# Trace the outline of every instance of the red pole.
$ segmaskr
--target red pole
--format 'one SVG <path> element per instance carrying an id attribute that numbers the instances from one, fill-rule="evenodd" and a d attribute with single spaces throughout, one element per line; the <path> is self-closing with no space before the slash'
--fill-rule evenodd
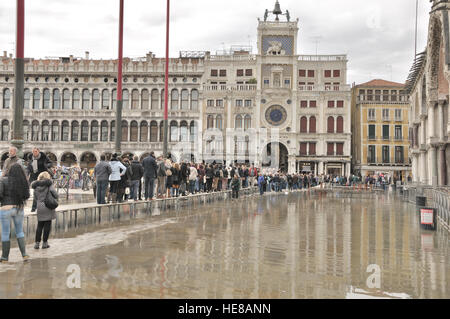
<path id="1" fill-rule="evenodd" d="M 169 64 L 169 35 L 170 13 L 170 0 L 167 0 L 167 4 L 166 27 L 166 47 L 165 70 L 165 90 L 164 95 L 165 93 L 164 118 L 164 132 L 163 153 L 164 157 L 166 158 L 168 154 L 168 86 Z"/>
<path id="2" fill-rule="evenodd" d="M 117 88 L 117 95 L 116 116 L 115 131 L 116 129 L 115 136 L 115 151 L 117 154 L 121 154 L 122 125 L 122 78 L 123 56 L 123 34 L 124 12 L 124 0 L 120 0 L 119 26 L 119 50 L 118 54 L 119 56 L 118 65 Z"/>
<path id="3" fill-rule="evenodd" d="M 17 32 L 16 53 L 16 58 L 24 58 L 24 0 L 17 0 Z"/>

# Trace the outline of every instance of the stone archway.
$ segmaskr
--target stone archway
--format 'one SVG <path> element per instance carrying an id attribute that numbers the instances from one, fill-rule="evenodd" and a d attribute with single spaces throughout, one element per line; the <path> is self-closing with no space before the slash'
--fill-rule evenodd
<path id="1" fill-rule="evenodd" d="M 261 164 L 262 162 L 262 167 L 268 167 L 275 168 L 282 171 L 287 173 L 289 169 L 289 164 L 288 160 L 289 154 L 288 148 L 282 143 L 278 142 L 273 142 L 266 145 L 263 150 L 262 159 Z"/>
<path id="2" fill-rule="evenodd" d="M 91 169 L 89 168 L 94 168 L 97 162 L 97 159 L 94 153 L 90 152 L 86 152 L 82 154 L 80 158 L 80 168 L 82 169 L 86 168 Z"/>
<path id="3" fill-rule="evenodd" d="M 54 163 L 58 162 L 57 161 L 57 157 L 54 153 L 50 152 L 47 152 L 46 155 L 49 159 L 51 161 Z"/>
<path id="4" fill-rule="evenodd" d="M 71 167 L 77 164 L 77 159 L 76 155 L 70 152 L 65 152 L 67 153 L 63 153 L 60 160 L 61 166 Z"/>

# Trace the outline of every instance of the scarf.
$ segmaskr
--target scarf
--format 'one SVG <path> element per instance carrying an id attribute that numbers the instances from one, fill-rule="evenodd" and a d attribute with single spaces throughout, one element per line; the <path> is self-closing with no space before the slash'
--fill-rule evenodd
<path id="1" fill-rule="evenodd" d="M 38 156 L 36 159 L 33 155 L 32 167 L 33 169 L 33 173 L 37 173 L 38 171 L 38 160 L 39 160 L 41 156 L 40 152 Z"/>

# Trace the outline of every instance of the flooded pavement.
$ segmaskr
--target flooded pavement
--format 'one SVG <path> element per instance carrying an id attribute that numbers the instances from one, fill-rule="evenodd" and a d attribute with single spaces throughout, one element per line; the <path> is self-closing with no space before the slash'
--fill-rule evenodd
<path id="1" fill-rule="evenodd" d="M 388 193 L 376 194 L 320 193 L 316 195 L 305 193 L 257 195 L 235 201 L 230 200 L 167 211 L 153 211 L 145 218 L 125 220 L 109 225 L 81 228 L 54 234 L 49 241 L 51 249 L 35 251 L 27 245 L 33 259 L 26 263 L 22 262 L 17 249 L 11 249 L 10 264 L 0 264 L 0 298 L 254 298 L 450 298 L 450 270 L 449 235 L 446 230 L 439 229 L 435 232 L 421 230 L 415 207 Z"/>

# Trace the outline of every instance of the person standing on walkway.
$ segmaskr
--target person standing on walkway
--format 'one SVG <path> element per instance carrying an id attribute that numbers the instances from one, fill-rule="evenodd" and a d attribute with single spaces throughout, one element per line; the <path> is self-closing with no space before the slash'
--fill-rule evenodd
<path id="1" fill-rule="evenodd" d="M 105 161 L 106 159 L 105 155 L 101 155 L 100 162 L 96 165 L 94 169 L 94 173 L 96 181 L 96 192 L 97 204 L 106 204 L 105 200 L 107 187 L 108 187 L 109 176 L 111 175 L 112 171 L 110 164 Z"/>
<path id="2" fill-rule="evenodd" d="M 231 183 L 232 193 L 232 198 L 234 198 L 238 199 L 239 197 L 239 192 L 241 184 L 241 182 L 237 174 L 235 174 L 233 179 Z"/>
<path id="3" fill-rule="evenodd" d="M 40 152 L 39 148 L 35 147 L 34 146 L 27 169 L 29 178 L 29 182 L 30 184 L 37 179 L 40 173 L 47 171 L 52 165 L 51 161 L 48 158 L 43 152 Z M 34 212 L 36 209 L 36 201 L 33 197 L 33 200 L 31 212 Z"/>
<path id="4" fill-rule="evenodd" d="M 195 164 L 191 164 L 189 170 L 189 190 L 190 194 L 194 194 L 195 192 L 195 184 L 198 176 L 198 172 L 194 165 Z"/>
<path id="5" fill-rule="evenodd" d="M 109 177 L 110 187 L 108 202 L 111 200 L 114 203 L 116 203 L 120 184 L 121 180 L 121 178 L 126 172 L 126 168 L 118 159 L 118 154 L 114 153 L 109 164 L 111 167 L 112 172 L 111 173 Z"/>
<path id="6" fill-rule="evenodd" d="M 140 162 L 139 163 L 139 158 L 138 156 L 134 156 L 132 161 L 127 171 L 128 176 L 129 174 L 130 186 L 130 198 L 137 202 L 138 195 L 139 183 L 144 173 L 144 169 Z"/>
<path id="7" fill-rule="evenodd" d="M 8 174 L 5 176 L 0 178 L 0 216 L 2 232 L 1 234 L 2 244 L 2 253 L 1 262 L 7 262 L 9 257 L 10 247 L 11 218 L 13 220 L 18 245 L 24 261 L 30 259 L 26 252 L 25 236 L 23 231 L 24 209 L 25 202 L 30 196 L 30 191 L 27 179 L 23 169 L 20 164 L 16 163 L 10 167 Z"/>
<path id="8" fill-rule="evenodd" d="M 144 199 L 147 200 L 152 200 L 154 195 L 155 178 L 156 179 L 157 178 L 158 166 L 156 162 L 155 155 L 153 151 L 152 151 L 149 156 L 145 158 L 142 164 L 144 171 Z"/>
<path id="9" fill-rule="evenodd" d="M 264 176 L 260 173 L 258 177 L 257 183 L 260 191 L 260 195 L 263 195 L 264 193 L 265 184 L 265 180 Z"/>
<path id="10" fill-rule="evenodd" d="M 158 183 L 158 198 L 164 198 L 166 194 L 166 175 L 167 177 L 166 170 L 166 165 L 164 160 L 162 156 L 158 157 L 158 167 L 157 171 Z"/>
<path id="11" fill-rule="evenodd" d="M 17 156 L 17 148 L 13 146 L 12 145 L 9 149 L 9 153 L 8 156 L 9 156 L 5 161 L 3 165 L 2 172 L 2 176 L 6 176 L 9 171 L 10 167 L 15 164 L 18 163 L 23 167 L 23 160 L 18 157 Z"/>
<path id="12" fill-rule="evenodd" d="M 34 248 L 39 250 L 41 239 L 43 239 L 43 242 L 42 249 L 51 248 L 48 244 L 48 240 L 51 229 L 52 220 L 56 218 L 56 213 L 55 209 L 51 209 L 46 206 L 45 202 L 48 192 L 58 201 L 58 195 L 52 184 L 51 176 L 48 172 L 44 172 L 39 175 L 38 180 L 32 183 L 31 186 L 34 190 L 34 196 L 37 201 L 37 216 L 38 222 L 35 239 L 35 244 Z M 43 232 L 43 238 L 42 237 L 42 230 Z"/>

